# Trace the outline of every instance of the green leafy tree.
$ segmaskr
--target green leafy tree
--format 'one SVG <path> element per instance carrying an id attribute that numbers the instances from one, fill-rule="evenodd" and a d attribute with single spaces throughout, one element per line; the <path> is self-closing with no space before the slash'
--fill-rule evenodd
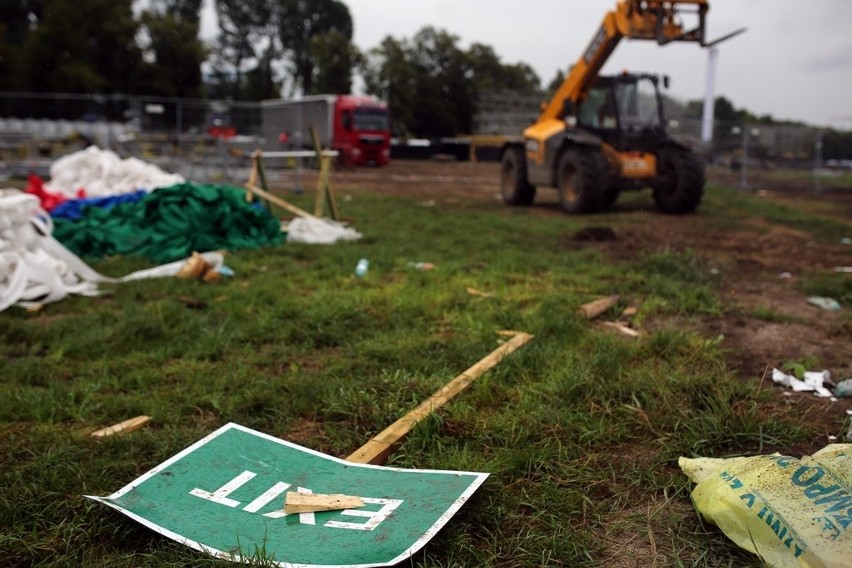
<path id="1" fill-rule="evenodd" d="M 492 47 L 475 42 L 466 52 L 466 56 L 469 68 L 468 74 L 472 79 L 478 92 L 489 90 L 494 91 L 511 91 L 524 94 L 536 94 L 541 92 L 540 78 L 528 64 L 522 63 L 508 65 L 503 63 Z"/>
<path id="2" fill-rule="evenodd" d="M 335 29 L 325 34 L 316 36 L 311 41 L 311 56 L 315 63 L 315 70 L 311 90 L 313 94 L 324 93 L 331 93 L 346 94 L 351 93 L 353 70 L 361 64 L 363 57 L 360 52 L 344 34 Z"/>
<path id="3" fill-rule="evenodd" d="M 416 121 L 415 115 L 417 110 L 414 105 L 417 95 L 419 71 L 409 56 L 411 48 L 406 41 L 387 36 L 379 46 L 370 50 L 361 63 L 360 69 L 365 83 L 366 92 L 386 101 L 393 118 L 393 127 L 397 135 L 404 137 L 412 136 Z"/>
<path id="4" fill-rule="evenodd" d="M 353 23 L 348 7 L 338 0 L 278 0 L 279 35 L 282 48 L 287 52 L 293 81 L 305 93 L 312 93 L 317 63 L 313 42 L 316 37 L 336 32 L 351 42 L 353 31 Z"/>
<path id="5" fill-rule="evenodd" d="M 220 88 L 219 96 L 255 100 L 278 96 L 280 81 L 275 77 L 272 62 L 282 54 L 276 21 L 278 5 L 276 0 L 215 0 L 214 4 L 218 19 L 219 31 L 213 58 L 213 71 Z"/>
<path id="6" fill-rule="evenodd" d="M 0 1 L 0 90 L 19 90 L 26 87 L 22 78 L 22 59 L 24 55 L 23 45 L 27 42 L 32 22 L 41 19 L 43 11 L 43 2 L 40 0 Z"/>
<path id="7" fill-rule="evenodd" d="M 139 93 L 154 95 L 197 98 L 203 95 L 201 66 L 208 54 L 208 50 L 198 38 L 199 28 L 199 13 L 201 0 L 167 0 L 153 3 L 150 8 L 142 13 L 141 18 L 142 27 L 148 39 L 145 51 L 145 57 L 139 68 L 137 76 Z"/>
<path id="8" fill-rule="evenodd" d="M 141 51 L 135 40 L 138 26 L 132 15 L 132 0 L 43 0 L 42 8 L 30 21 L 30 30 L 23 45 L 20 61 L 21 88 L 37 91 L 104 93 L 109 92 L 133 92 L 133 78 L 141 60 Z"/>
<path id="9" fill-rule="evenodd" d="M 367 92 L 387 101 L 392 114 L 394 127 L 398 134 L 432 137 L 447 136 L 471 132 L 477 97 L 485 90 L 509 90 L 528 94 L 540 92 L 540 80 L 532 68 L 522 63 L 510 65 L 503 64 L 492 48 L 482 44 L 474 44 L 466 51 L 460 47 L 458 37 L 432 27 L 424 27 L 410 41 L 386 37 L 379 46 L 368 53 L 361 66 Z"/>

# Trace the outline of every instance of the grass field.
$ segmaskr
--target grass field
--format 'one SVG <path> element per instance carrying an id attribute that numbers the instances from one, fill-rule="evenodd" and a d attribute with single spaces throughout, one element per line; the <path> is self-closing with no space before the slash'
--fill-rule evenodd
<path id="1" fill-rule="evenodd" d="M 70 298 L 33 313 L 15 307 L 0 314 L 0 487 L 0 564 L 7 566 L 165 567 L 227 565 L 172 542 L 82 495 L 107 495 L 225 423 L 234 422 L 342 458 L 497 346 L 499 329 L 524 330 L 536 338 L 485 375 L 436 416 L 421 423 L 391 456 L 390 466 L 491 472 L 490 478 L 409 565 L 426 567 L 521 566 L 760 566 L 760 561 L 732 545 L 716 528 L 700 521 L 689 500 L 690 484 L 677 467 L 678 456 L 724 456 L 784 451 L 810 437 L 806 425 L 767 388 L 734 376 L 715 339 L 672 328 L 629 339 L 586 321 L 576 307 L 599 296 L 618 293 L 638 308 L 636 322 L 651 317 L 701 318 L 734 310 L 720 299 L 718 276 L 695 253 L 665 249 L 649 250 L 635 259 L 616 262 L 592 248 L 566 249 L 562 239 L 586 224 L 586 219 L 507 209 L 496 202 L 487 206 L 425 207 L 414 198 L 370 196 L 365 191 L 340 205 L 365 238 L 332 246 L 287 244 L 269 249 L 233 252 L 226 261 L 236 275 L 214 284 L 168 279 L 120 284 L 100 298 Z M 154 417 L 149 427 L 99 442 L 87 435 L 91 430 L 143 413 Z M 781 206 L 768 210 L 754 196 L 737 196 L 737 211 L 764 207 L 760 215 L 780 217 L 805 226 L 816 217 Z M 706 208 L 724 224 L 743 220 L 728 214 L 732 194 L 711 191 Z M 92 262 L 98 270 L 116 276 L 147 265 L 137 258 Z M 359 279 L 352 273 L 360 257 L 371 261 L 368 275 Z M 423 272 L 407 266 L 416 261 L 433 262 L 438 268 Z M 492 297 L 471 296 L 468 287 L 492 293 Z M 831 225 L 825 238 L 834 238 L 844 229 Z"/>

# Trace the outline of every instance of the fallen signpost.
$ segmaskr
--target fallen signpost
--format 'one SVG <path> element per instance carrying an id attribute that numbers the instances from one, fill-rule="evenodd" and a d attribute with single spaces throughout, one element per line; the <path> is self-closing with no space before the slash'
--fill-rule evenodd
<path id="1" fill-rule="evenodd" d="M 192 548 L 226 560 L 241 562 L 257 560 L 286 568 L 392 566 L 409 559 L 443 527 L 489 476 L 485 473 L 459 471 L 402 469 L 372 465 L 386 458 L 393 445 L 418 422 L 468 387 L 475 379 L 533 338 L 522 331 L 436 392 L 430 398 L 352 454 L 347 460 L 329 456 L 233 423 L 225 425 L 107 497 L 86 496 L 111 507 L 159 533 Z"/>

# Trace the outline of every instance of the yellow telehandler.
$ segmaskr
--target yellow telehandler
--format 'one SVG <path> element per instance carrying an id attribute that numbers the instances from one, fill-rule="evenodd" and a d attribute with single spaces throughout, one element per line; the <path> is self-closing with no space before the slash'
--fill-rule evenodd
<path id="1" fill-rule="evenodd" d="M 615 10 L 608 12 L 591 41 L 550 101 L 544 104 L 536 122 L 524 130 L 523 138 L 507 142 L 501 149 L 501 195 L 508 205 L 527 205 L 533 202 L 537 186 L 557 188 L 563 210 L 568 213 L 591 213 L 612 206 L 622 191 L 652 187 L 656 207 L 664 213 L 680 214 L 694 211 L 702 200 L 704 185 L 704 166 L 689 148 L 666 133 L 659 82 L 668 87 L 668 78 L 649 74 L 625 73 L 613 76 L 602 76 L 598 73 L 622 38 L 652 40 L 662 45 L 672 42 L 695 42 L 705 46 L 705 19 L 709 8 L 707 0 L 619 0 Z M 684 16 L 695 19 L 695 26 L 687 29 L 682 22 Z"/>

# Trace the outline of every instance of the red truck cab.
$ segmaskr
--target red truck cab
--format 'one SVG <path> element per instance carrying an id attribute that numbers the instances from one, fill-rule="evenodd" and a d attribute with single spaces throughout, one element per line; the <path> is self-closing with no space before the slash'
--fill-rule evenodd
<path id="1" fill-rule="evenodd" d="M 376 165 L 380 166 L 388 164 L 390 159 L 390 134 L 389 113 L 386 105 L 373 98 L 347 95 L 341 95 L 336 98 L 334 109 L 333 143 L 332 148 L 340 153 L 341 163 L 348 165 Z"/>

